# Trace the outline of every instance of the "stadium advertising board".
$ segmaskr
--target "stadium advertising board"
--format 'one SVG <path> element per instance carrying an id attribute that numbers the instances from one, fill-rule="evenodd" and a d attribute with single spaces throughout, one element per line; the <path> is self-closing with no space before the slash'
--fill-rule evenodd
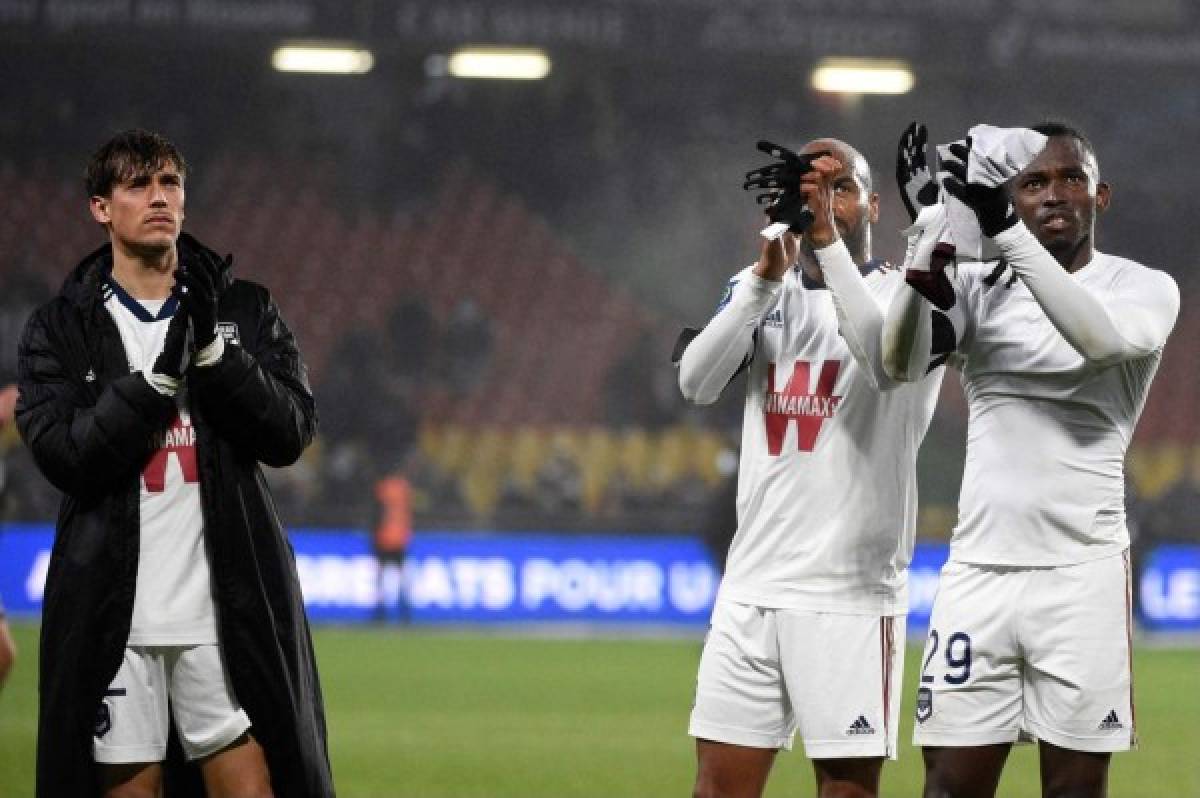
<path id="1" fill-rule="evenodd" d="M 705 624 L 718 579 L 699 543 L 689 538 L 630 538 L 535 535 L 473 535 L 430 533 L 416 535 L 400 579 L 388 573 L 380 574 L 364 534 L 294 533 L 299 573 L 311 616 L 316 619 L 355 620 L 371 618 L 381 604 L 391 618 L 406 610 L 414 622 L 446 623 L 600 622 L 678 624 Z M 400 606 L 400 596 L 405 595 L 407 607 Z"/>
<path id="2" fill-rule="evenodd" d="M 597 624 L 702 627 L 706 624 L 719 580 L 704 548 L 695 538 L 676 536 L 650 537 L 484 534 L 427 532 L 416 535 L 402 572 L 381 571 L 371 552 L 368 536 L 357 530 L 296 530 L 291 536 L 308 612 L 315 622 L 353 623 L 374 620 L 381 611 L 388 618 L 426 624 Z M 1200 546 L 1162 546 L 1150 552 L 1138 583 L 1143 627 L 1154 630 L 1200 631 Z M 0 596 L 14 616 L 38 614 L 53 535 L 49 525 L 0 524 Z M 940 568 L 948 552 L 942 544 L 918 544 L 909 580 L 911 629 L 923 629 L 927 624 Z"/>
<path id="3" fill-rule="evenodd" d="M 1140 615 L 1143 626 L 1153 629 L 1177 631 L 1200 631 L 1200 545 L 1164 545 L 1150 551 L 1138 577 L 1136 586 L 1140 600 Z"/>

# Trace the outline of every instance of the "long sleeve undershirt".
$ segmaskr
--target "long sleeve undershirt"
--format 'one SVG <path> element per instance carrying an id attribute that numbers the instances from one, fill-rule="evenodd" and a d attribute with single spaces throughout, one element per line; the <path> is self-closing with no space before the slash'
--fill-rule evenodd
<path id="1" fill-rule="evenodd" d="M 1006 261 L 1029 290 L 1059 334 L 1087 362 L 1099 368 L 1146 355 L 1163 346 L 1178 313 L 1179 295 L 1173 280 L 1159 272 L 1147 271 L 1144 283 L 1121 286 L 1114 299 L 1104 301 L 1065 270 L 1021 222 L 993 239 Z M 909 381 L 919 379 L 928 360 L 931 305 L 909 287 L 895 295 L 884 322 L 884 361 L 892 378 Z"/>
<path id="2" fill-rule="evenodd" d="M 710 404 L 715 402 L 744 361 L 753 353 L 754 334 L 763 316 L 776 303 L 782 288 L 782 282 L 766 280 L 748 271 L 739 276 L 733 286 L 730 301 L 687 346 L 680 361 L 679 384 L 685 398 L 698 404 Z"/>
<path id="3" fill-rule="evenodd" d="M 829 246 L 815 251 L 827 285 L 831 291 L 839 322 L 839 329 L 853 356 L 875 389 L 884 390 L 896 387 L 897 383 L 884 369 L 882 342 L 882 332 L 884 321 L 884 310 L 869 288 L 844 243 L 839 239 Z"/>
<path id="4" fill-rule="evenodd" d="M 882 361 L 889 376 L 897 381 L 913 382 L 921 378 L 926 372 L 930 359 L 932 345 L 932 304 L 906 283 L 894 294 L 884 320 L 882 336 Z"/>
<path id="5" fill-rule="evenodd" d="M 1074 279 L 1021 222 L 995 237 L 994 241 L 1009 264 L 1030 291 L 1050 321 L 1068 343 L 1088 362 L 1100 367 L 1149 354 L 1163 345 L 1178 313 L 1179 301 L 1178 291 L 1173 282 L 1154 273 L 1147 281 L 1163 279 L 1171 284 L 1169 291 L 1148 282 L 1121 292 L 1119 306 L 1111 307 Z"/>

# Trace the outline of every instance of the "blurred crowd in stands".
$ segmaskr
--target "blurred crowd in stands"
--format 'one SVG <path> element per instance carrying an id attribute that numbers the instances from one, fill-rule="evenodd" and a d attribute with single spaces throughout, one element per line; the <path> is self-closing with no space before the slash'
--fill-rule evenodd
<path id="1" fill-rule="evenodd" d="M 221 252 L 234 252 L 236 274 L 270 284 L 309 364 L 320 413 L 320 437 L 298 466 L 268 474 L 289 525 L 372 529 L 381 511 L 375 486 L 397 473 L 410 483 L 417 528 L 698 532 L 729 523 L 742 391 L 710 408 L 686 407 L 668 357 L 680 326 L 704 324 L 728 278 L 754 256 L 759 218 L 740 188 L 742 172 L 759 164 L 753 143 L 761 137 L 796 145 L 817 132 L 846 137 L 872 158 L 884 211 L 876 232 L 877 255 L 897 259 L 902 213 L 888 174 L 896 136 L 913 115 L 926 119 L 934 135 L 956 136 L 975 121 L 1016 124 L 1054 116 L 1072 85 L 1068 75 L 1043 99 L 1019 80 L 915 92 L 906 106 L 827 100 L 799 90 L 786 75 L 763 75 L 756 91 L 697 72 L 661 85 L 638 70 L 568 72 L 548 86 L 484 86 L 423 77 L 318 88 L 243 68 L 206 76 L 217 86 L 244 81 L 249 88 L 180 108 L 171 88 L 153 88 L 135 101 L 106 92 L 105 64 L 85 59 L 56 89 L 13 81 L 2 88 L 0 186 L 8 211 L 0 221 L 0 387 L 14 381 L 16 338 L 29 310 L 56 290 L 69 268 L 102 240 L 87 215 L 79 173 L 90 149 L 113 130 L 138 125 L 160 129 L 179 142 L 194 168 L 188 182 L 189 230 Z M 1148 129 L 1171 127 L 1180 141 L 1200 138 L 1200 98 L 1181 84 L 1163 83 L 1152 99 L 1133 82 L 1115 79 L 1105 89 L 1121 99 L 1070 117 L 1095 138 L 1102 170 L 1115 186 L 1114 209 L 1102 220 L 1100 248 L 1170 270 L 1182 284 L 1184 309 L 1131 450 L 1130 519 L 1143 540 L 1200 539 L 1200 435 L 1195 398 L 1200 393 L 1199 316 L 1192 311 L 1200 286 L 1189 270 L 1200 248 L 1187 197 L 1191 175 L 1141 146 Z M 950 378 L 921 460 L 922 536 L 946 538 L 953 521 L 966 421 L 957 381 Z M 4 466 L 3 519 L 52 519 L 58 498 L 34 469 L 10 424 L 0 432 Z M 169 69 L 158 87 L 196 78 Z"/>

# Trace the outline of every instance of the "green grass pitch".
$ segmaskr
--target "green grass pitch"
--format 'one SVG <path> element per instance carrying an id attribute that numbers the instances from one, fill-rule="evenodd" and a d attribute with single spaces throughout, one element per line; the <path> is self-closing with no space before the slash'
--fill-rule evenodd
<path id="1" fill-rule="evenodd" d="M 342 798 L 505 798 L 689 796 L 693 775 L 693 743 L 685 734 L 700 643 L 692 639 L 571 639 L 478 635 L 432 631 L 317 628 L 315 639 L 325 694 L 335 779 Z M 1140 647 L 1135 655 L 1135 683 L 1141 751 L 1115 756 L 1109 785 L 1112 798 L 1140 798 L 1151 795 L 1200 797 L 1200 649 Z M 36 627 L 17 623 L 14 630 L 20 652 L 18 667 L 0 697 L 0 797 L 32 796 L 36 698 Z M 900 760 L 885 765 L 883 795 L 918 796 L 921 782 L 920 756 L 909 742 L 918 648 L 908 647 Z M 813 795 L 812 770 L 799 750 L 779 756 L 767 794 L 773 798 Z M 1022 745 L 1011 757 L 998 794 L 1014 798 L 1038 795 L 1036 750 Z"/>

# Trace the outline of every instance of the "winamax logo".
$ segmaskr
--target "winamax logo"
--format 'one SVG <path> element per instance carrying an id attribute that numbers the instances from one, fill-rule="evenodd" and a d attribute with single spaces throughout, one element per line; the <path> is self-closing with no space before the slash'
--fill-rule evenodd
<path id="1" fill-rule="evenodd" d="M 780 456 L 788 427 L 795 423 L 797 446 L 800 451 L 812 452 L 824 421 L 835 414 L 842 398 L 832 394 L 841 368 L 840 360 L 826 360 L 822 364 L 814 387 L 811 381 L 812 363 L 797 359 L 791 375 L 782 391 L 776 389 L 776 363 L 767 366 L 767 391 L 764 406 L 768 450 L 771 456 Z"/>

